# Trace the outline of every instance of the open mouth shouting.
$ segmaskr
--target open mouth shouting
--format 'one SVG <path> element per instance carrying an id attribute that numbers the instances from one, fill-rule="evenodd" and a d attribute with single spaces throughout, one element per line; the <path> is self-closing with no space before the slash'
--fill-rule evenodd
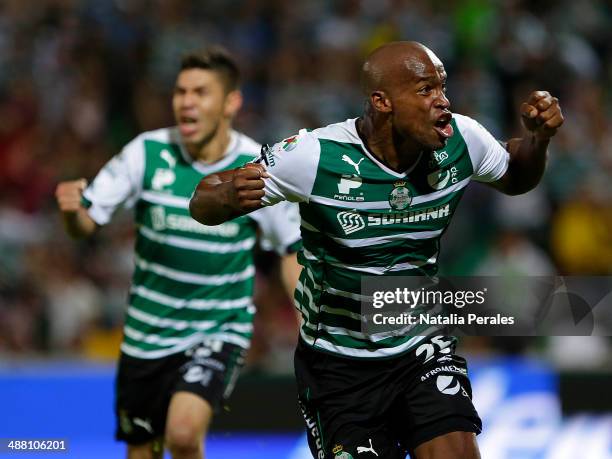
<path id="1" fill-rule="evenodd" d="M 182 136 L 188 137 L 194 135 L 198 129 L 197 118 L 188 116 L 181 115 L 179 119 L 179 130 Z"/>
<path id="2" fill-rule="evenodd" d="M 438 134 L 441 139 L 445 141 L 453 135 L 454 131 L 452 126 L 450 122 L 452 118 L 452 114 L 449 112 L 445 112 L 440 116 L 438 117 L 434 125 L 434 129 Z"/>

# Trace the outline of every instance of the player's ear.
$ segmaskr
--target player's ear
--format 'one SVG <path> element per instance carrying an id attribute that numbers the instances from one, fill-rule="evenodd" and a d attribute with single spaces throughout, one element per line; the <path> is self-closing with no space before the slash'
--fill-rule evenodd
<path id="1" fill-rule="evenodd" d="M 235 90 L 229 92 L 226 97 L 224 111 L 226 116 L 233 118 L 238 112 L 242 106 L 243 100 L 242 94 L 240 90 Z"/>
<path id="2" fill-rule="evenodd" d="M 392 111 L 392 105 L 390 100 L 384 91 L 373 91 L 370 95 L 370 101 L 373 108 L 378 111 L 384 113 L 388 113 Z"/>

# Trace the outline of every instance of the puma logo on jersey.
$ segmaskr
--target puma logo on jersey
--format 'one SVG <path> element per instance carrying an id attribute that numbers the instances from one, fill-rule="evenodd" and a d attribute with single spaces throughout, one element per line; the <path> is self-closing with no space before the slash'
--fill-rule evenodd
<path id="1" fill-rule="evenodd" d="M 365 158 L 361 158 L 356 164 L 348 155 L 344 154 L 341 159 L 354 167 L 357 173 L 357 174 L 361 175 L 360 168 L 359 170 L 359 165 L 364 159 Z"/>
<path id="2" fill-rule="evenodd" d="M 153 434 L 154 432 L 149 419 L 143 419 L 136 417 L 132 419 L 132 421 L 134 425 L 138 426 L 142 428 L 148 432 L 148 433 Z"/>
<path id="3" fill-rule="evenodd" d="M 369 447 L 358 446 L 357 449 L 357 454 L 366 453 L 366 452 L 370 452 L 376 456 L 378 457 L 379 456 L 377 452 L 373 449 L 372 441 L 370 437 L 369 440 Z"/>
<path id="4" fill-rule="evenodd" d="M 168 150 L 164 149 L 160 154 L 160 157 L 165 160 L 168 164 L 170 168 L 174 168 L 176 164 L 176 160 Z"/>

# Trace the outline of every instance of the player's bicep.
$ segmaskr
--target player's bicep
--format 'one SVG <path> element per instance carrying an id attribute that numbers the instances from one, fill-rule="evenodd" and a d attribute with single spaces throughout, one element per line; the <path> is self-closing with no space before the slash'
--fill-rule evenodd
<path id="1" fill-rule="evenodd" d="M 483 156 L 482 160 L 479 165 L 478 169 L 475 170 L 474 179 L 481 182 L 490 183 L 495 183 L 503 179 L 507 174 L 510 156 L 505 143 L 499 142 L 491 136 L 486 152 Z"/>
<path id="2" fill-rule="evenodd" d="M 505 147 L 505 143 L 501 143 L 487 131 L 484 127 L 474 120 L 468 117 L 460 115 L 454 115 L 458 127 L 468 149 L 473 168 L 473 172 L 472 179 L 481 182 L 492 183 L 501 179 L 505 174 L 508 168 L 509 160 L 509 154 Z"/>
<path id="3" fill-rule="evenodd" d="M 505 148 L 508 159 L 508 163 L 503 174 L 497 179 L 486 184 L 499 191 L 506 194 L 517 194 L 512 191 L 515 187 L 514 183 L 517 177 L 513 177 L 509 163 L 514 153 L 520 146 L 522 139 L 511 139 L 501 144 L 505 147 Z"/>

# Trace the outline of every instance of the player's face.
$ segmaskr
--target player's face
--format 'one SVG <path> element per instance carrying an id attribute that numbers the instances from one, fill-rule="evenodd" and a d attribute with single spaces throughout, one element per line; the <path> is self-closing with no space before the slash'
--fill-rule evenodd
<path id="1" fill-rule="evenodd" d="M 410 61 L 406 63 L 407 70 L 406 74 L 407 78 L 398 85 L 399 90 L 395 91 L 392 99 L 394 127 L 404 138 L 408 138 L 427 149 L 435 150 L 443 147 L 448 139 L 453 135 L 453 129 L 450 123 L 452 116 L 449 110 L 450 103 L 446 95 L 446 74 L 443 65 L 435 55 L 429 51 L 421 56 L 415 57 Z"/>
<path id="2" fill-rule="evenodd" d="M 234 114 L 228 107 L 228 98 L 231 93 L 227 94 L 221 78 L 216 72 L 204 69 L 195 68 L 181 71 L 177 78 L 172 99 L 175 120 L 183 140 L 186 144 L 200 144 L 205 143 L 213 137 L 219 128 L 221 122 L 225 119 L 231 118 Z"/>

